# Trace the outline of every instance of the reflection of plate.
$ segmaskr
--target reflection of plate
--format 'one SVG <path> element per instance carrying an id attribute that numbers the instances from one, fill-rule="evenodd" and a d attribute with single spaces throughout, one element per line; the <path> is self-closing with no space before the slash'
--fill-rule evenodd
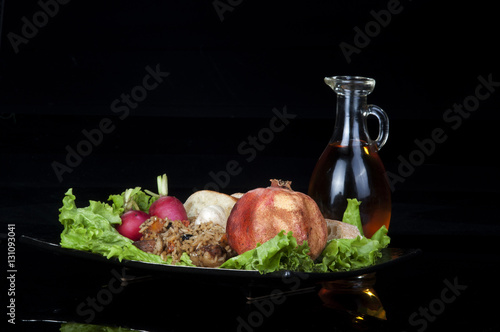
<path id="1" fill-rule="evenodd" d="M 71 249 L 63 248 L 59 245 L 22 235 L 20 242 L 48 250 L 54 253 L 68 255 L 80 258 L 95 260 L 142 271 L 146 273 L 155 274 L 161 273 L 169 277 L 178 277 L 183 278 L 191 276 L 194 277 L 213 278 L 220 281 L 230 281 L 236 283 L 244 283 L 254 280 L 258 282 L 274 281 L 278 281 L 289 278 L 297 277 L 308 282 L 317 282 L 343 279 L 359 275 L 375 272 L 380 270 L 405 261 L 418 255 L 422 251 L 419 249 L 408 249 L 386 248 L 382 250 L 382 257 L 380 257 L 375 265 L 364 268 L 341 272 L 319 273 L 311 273 L 287 271 L 282 271 L 265 274 L 261 274 L 257 271 L 212 268 L 179 266 L 158 264 L 127 260 L 120 261 L 114 258 L 108 259 L 101 255 L 88 252 Z"/>
<path id="2" fill-rule="evenodd" d="M 67 331 L 71 330 L 72 331 L 84 330 L 89 331 L 136 331 L 129 328 L 124 328 L 117 326 L 112 325 L 114 324 L 103 325 L 87 324 L 68 321 L 51 319 L 22 319 L 20 323 L 16 323 L 22 326 L 24 330 L 41 331 L 59 331 L 64 329 Z M 149 332 L 141 328 L 140 331 L 143 332 Z"/>

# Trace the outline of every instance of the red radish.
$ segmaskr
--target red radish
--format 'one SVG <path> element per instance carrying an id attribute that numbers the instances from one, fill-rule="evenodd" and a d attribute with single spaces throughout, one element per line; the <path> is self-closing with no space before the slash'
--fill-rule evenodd
<path id="1" fill-rule="evenodd" d="M 158 176 L 157 180 L 159 197 L 149 208 L 149 214 L 163 219 L 167 218 L 171 220 L 186 220 L 188 219 L 186 211 L 183 204 L 176 198 L 172 196 L 168 196 L 168 185 L 166 173 L 162 176 Z"/>
<path id="2" fill-rule="evenodd" d="M 150 206 L 149 212 L 151 215 L 156 216 L 162 219 L 167 218 L 171 220 L 188 220 L 187 214 L 183 205 L 178 199 L 172 196 L 162 196 Z"/>
<path id="3" fill-rule="evenodd" d="M 131 210 L 126 212 L 121 216 L 122 224 L 116 227 L 117 231 L 122 235 L 134 241 L 138 241 L 143 236 L 139 231 L 141 224 L 145 221 L 151 217 L 147 213 L 142 211 Z"/>

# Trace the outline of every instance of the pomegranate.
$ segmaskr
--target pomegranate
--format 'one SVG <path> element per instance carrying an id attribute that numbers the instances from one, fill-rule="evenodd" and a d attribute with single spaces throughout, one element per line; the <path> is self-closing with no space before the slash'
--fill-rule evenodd
<path id="1" fill-rule="evenodd" d="M 258 188 L 250 191 L 243 195 L 234 206 L 228 218 L 226 229 L 229 245 L 239 254 L 255 248 L 258 243 L 263 243 L 273 238 L 282 230 L 293 232 L 293 236 L 297 239 L 297 243 L 301 245 L 306 239 L 310 248 L 310 256 L 313 260 L 320 255 L 326 245 L 327 237 L 327 224 L 314 200 L 305 194 L 291 190 L 291 181 L 271 180 L 271 186 L 267 188 Z"/>

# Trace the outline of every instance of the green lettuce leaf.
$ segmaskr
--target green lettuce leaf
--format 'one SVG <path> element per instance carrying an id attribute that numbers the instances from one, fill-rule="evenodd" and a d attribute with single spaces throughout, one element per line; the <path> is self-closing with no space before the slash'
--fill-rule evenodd
<path id="1" fill-rule="evenodd" d="M 373 265 L 382 254 L 380 250 L 388 246 L 390 239 L 387 235 L 387 229 L 383 225 L 374 235 L 372 238 L 360 237 L 353 239 L 338 239 L 330 240 L 318 259 L 320 262 L 317 266 L 320 271 L 345 271 L 362 268 Z"/>
<path id="2" fill-rule="evenodd" d="M 124 196 L 125 192 L 119 195 L 118 194 L 112 195 L 109 196 L 108 201 L 112 201 L 112 206 L 113 210 L 117 211 L 117 212 L 120 216 L 124 211 Z"/>
<path id="3" fill-rule="evenodd" d="M 61 247 L 80 250 L 101 254 L 108 258 L 115 257 L 119 259 L 135 260 L 152 263 L 166 264 L 160 256 L 144 252 L 133 245 L 133 241 L 119 234 L 114 225 L 121 223 L 120 214 L 120 208 L 111 206 L 108 204 L 94 201 L 90 201 L 88 207 L 82 208 L 77 208 L 74 195 L 71 188 L 66 192 L 63 202 L 63 206 L 58 210 L 60 211 L 59 220 L 64 227 L 61 236 Z M 193 265 L 188 257 L 182 260 L 179 264 L 186 265 Z"/>
<path id="4" fill-rule="evenodd" d="M 112 207 L 120 213 L 120 216 L 124 212 L 125 208 L 126 198 L 135 203 L 134 208 L 142 211 L 147 213 L 152 203 L 157 200 L 157 197 L 151 196 L 145 192 L 141 190 L 141 187 L 136 187 L 125 190 L 122 194 L 117 195 L 117 194 L 109 196 L 108 201 L 112 201 Z"/>
<path id="5" fill-rule="evenodd" d="M 343 222 L 356 226 L 362 236 L 364 235 L 362 225 L 359 209 L 361 202 L 356 199 L 347 199 L 348 203 L 345 211 L 343 217 L 342 222 Z"/>
<path id="6" fill-rule="evenodd" d="M 219 268 L 251 270 L 257 270 L 261 273 L 268 273 L 280 270 L 290 270 L 299 271 L 303 269 L 312 268 L 313 262 L 307 254 L 310 250 L 306 241 L 302 246 L 297 246 L 297 242 L 291 231 L 285 235 L 284 229 L 272 239 L 262 244 L 258 244 L 256 248 L 248 251 L 238 256 L 232 258 L 223 263 Z"/>

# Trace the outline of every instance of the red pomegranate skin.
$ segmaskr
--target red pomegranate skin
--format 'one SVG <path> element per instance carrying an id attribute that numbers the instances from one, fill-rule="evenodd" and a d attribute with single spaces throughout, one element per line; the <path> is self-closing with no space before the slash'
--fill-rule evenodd
<path id="1" fill-rule="evenodd" d="M 313 260 L 320 255 L 326 245 L 327 237 L 327 225 L 317 205 L 312 198 L 305 194 L 291 190 L 290 183 L 278 180 L 273 180 L 270 188 L 259 188 L 249 191 L 240 198 L 233 208 L 227 222 L 226 231 L 229 245 L 239 254 L 255 248 L 258 243 L 263 243 L 273 238 L 282 230 L 291 231 L 300 246 L 306 239 L 310 248 L 310 255 Z"/>

